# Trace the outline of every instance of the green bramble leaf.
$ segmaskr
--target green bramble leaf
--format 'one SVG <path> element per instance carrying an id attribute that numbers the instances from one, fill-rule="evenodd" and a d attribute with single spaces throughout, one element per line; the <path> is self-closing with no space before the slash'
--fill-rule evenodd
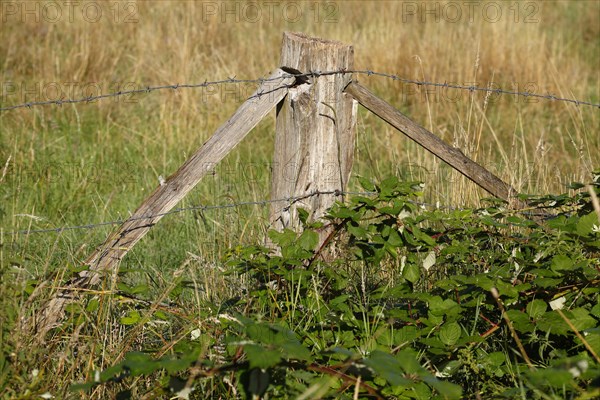
<path id="1" fill-rule="evenodd" d="M 433 388 L 439 393 L 438 397 L 447 400 L 457 400 L 462 398 L 462 389 L 459 385 L 449 382 L 443 381 L 429 374 L 422 377 L 423 381 Z"/>
<path id="2" fill-rule="evenodd" d="M 598 216 L 594 210 L 586 215 L 580 217 L 577 223 L 576 228 L 576 232 L 581 236 L 588 236 L 592 234 L 594 226 L 600 225 L 598 220 Z"/>
<path id="3" fill-rule="evenodd" d="M 516 331 L 523 332 L 533 332 L 534 326 L 530 320 L 530 317 L 525 313 L 519 310 L 508 310 L 506 313 L 512 323 Z"/>
<path id="4" fill-rule="evenodd" d="M 281 360 L 281 352 L 277 350 L 267 349 L 262 346 L 254 344 L 247 344 L 243 346 L 243 347 L 246 354 L 248 358 L 250 364 L 250 368 L 259 368 L 266 369 L 274 366 L 278 364 Z"/>
<path id="5" fill-rule="evenodd" d="M 377 350 L 376 350 L 371 353 L 369 357 L 363 361 L 365 365 L 371 368 L 379 375 L 392 385 L 397 386 L 404 386 L 409 385 L 411 381 L 403 377 L 403 373 L 404 369 L 400 361 L 390 354 Z"/>
<path id="6" fill-rule="evenodd" d="M 584 331 L 591 328 L 597 327 L 598 325 L 597 321 L 590 314 L 586 309 L 579 307 L 565 312 L 565 314 L 570 320 L 573 325 L 576 329 L 580 331 Z"/>
<path id="7" fill-rule="evenodd" d="M 532 301 L 527 305 L 526 310 L 530 318 L 535 319 L 536 319 L 542 316 L 546 311 L 548 306 L 546 302 L 542 300 L 537 299 Z"/>
<path id="8" fill-rule="evenodd" d="M 300 236 L 298 240 L 299 245 L 306 251 L 313 251 L 317 245 L 319 240 L 319 235 L 315 232 L 311 230 L 305 230 Z"/>
<path id="9" fill-rule="evenodd" d="M 563 271 L 567 271 L 571 269 L 572 269 L 574 263 L 573 262 L 571 258 L 566 255 L 561 254 L 553 257 L 551 267 L 552 271 L 556 272 Z"/>
<path id="10" fill-rule="evenodd" d="M 408 281 L 414 284 L 415 283 L 419 280 L 420 276 L 420 267 L 416 264 L 412 263 L 408 263 L 404 268 L 403 273 L 403 277 Z"/>
<path id="11" fill-rule="evenodd" d="M 358 177 L 358 180 L 363 189 L 370 192 L 375 191 L 376 187 L 374 183 L 370 180 L 366 178 L 362 177 Z"/>
<path id="12" fill-rule="evenodd" d="M 298 207 L 296 210 L 297 210 L 299 219 L 303 225 L 306 225 L 307 221 L 308 221 L 309 213 L 306 209 Z"/>
<path id="13" fill-rule="evenodd" d="M 456 322 L 447 322 L 442 325 L 439 332 L 439 337 L 441 342 L 448 346 L 451 346 L 457 343 L 460 338 L 461 334 L 461 329 L 460 325 Z"/>
<path id="14" fill-rule="evenodd" d="M 151 355 L 146 353 L 140 352 L 128 352 L 122 364 L 124 369 L 125 368 L 128 370 L 130 374 L 134 376 L 145 375 L 149 374 L 161 368 L 160 362 L 153 359 Z"/>

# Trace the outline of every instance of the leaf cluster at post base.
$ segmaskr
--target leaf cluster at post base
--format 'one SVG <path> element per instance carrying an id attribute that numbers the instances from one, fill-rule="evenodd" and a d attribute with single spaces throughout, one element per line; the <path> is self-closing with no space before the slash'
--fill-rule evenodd
<path id="1" fill-rule="evenodd" d="M 376 193 L 371 197 L 359 196 L 332 207 L 324 223 L 307 223 L 307 212 L 301 211 L 303 231 L 270 232 L 269 236 L 279 253 L 260 246 L 234 247 L 223 256 L 229 273 L 245 277 L 247 285 L 239 288 L 241 295 L 223 309 L 208 311 L 202 318 L 216 320 L 210 340 L 181 339 L 169 356 L 153 357 L 146 353 L 129 353 L 121 363 L 102 371 L 99 381 L 75 388 L 79 390 L 101 385 L 125 385 L 137 376 L 154 377 L 155 387 L 146 389 L 173 394 L 173 376 L 194 386 L 192 395 L 230 396 L 242 398 L 353 398 L 357 392 L 360 398 L 426 399 L 493 398 L 592 398 L 600 393 L 600 308 L 599 304 L 600 270 L 600 223 L 585 190 L 570 196 L 522 197 L 547 212 L 543 219 L 512 211 L 494 200 L 487 209 L 427 211 L 417 206 L 421 185 L 388 178 L 379 184 L 363 181 L 365 189 Z M 136 324 L 141 318 L 136 310 L 123 316 L 121 325 Z M 328 227 L 333 233 L 324 249 L 319 246 L 319 232 Z M 599 182 L 591 182 L 596 193 L 600 192 Z"/>

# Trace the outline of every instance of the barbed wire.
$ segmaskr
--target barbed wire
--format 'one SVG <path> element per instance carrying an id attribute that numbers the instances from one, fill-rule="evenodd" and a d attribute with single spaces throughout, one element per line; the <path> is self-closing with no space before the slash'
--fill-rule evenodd
<path id="1" fill-rule="evenodd" d="M 307 73 L 289 73 L 273 78 L 243 79 L 236 79 L 235 76 L 220 80 L 212 81 L 205 81 L 201 83 L 189 83 L 154 86 L 146 86 L 141 88 L 72 99 L 62 99 L 28 102 L 4 107 L 0 107 L 0 112 L 46 105 L 57 105 L 81 103 L 89 103 L 104 99 L 115 97 L 148 93 L 164 90 L 171 90 L 205 88 L 210 86 L 226 84 L 260 84 L 280 80 L 284 78 L 294 77 L 298 80 L 302 79 L 341 74 L 352 74 L 382 77 L 409 84 L 450 89 L 466 90 L 472 93 L 477 92 L 482 92 L 494 94 L 504 94 L 531 98 L 535 98 L 572 103 L 578 106 L 582 105 L 600 108 L 600 103 L 596 103 L 575 99 L 560 97 L 550 93 L 545 94 L 523 91 L 508 90 L 500 88 L 482 87 L 475 85 L 463 85 L 445 82 L 444 83 L 403 78 L 398 75 L 370 70 L 344 70 L 330 71 L 311 71 Z M 262 96 L 266 93 L 258 93 L 250 98 Z M 282 85 L 285 87 L 290 85 Z"/>
<path id="2" fill-rule="evenodd" d="M 477 91 L 489 93 L 505 94 L 567 102 L 579 105 L 591 106 L 600 108 L 600 104 L 568 98 L 563 98 L 550 94 L 544 95 L 537 93 L 505 90 L 500 88 L 488 88 L 471 85 L 461 85 L 448 83 L 430 82 L 403 78 L 397 75 L 369 70 L 337 70 L 335 71 L 311 71 L 307 73 L 288 73 L 272 78 L 246 79 L 238 79 L 231 77 L 221 80 L 191 84 L 177 84 L 157 86 L 148 86 L 144 88 L 121 91 L 76 99 L 65 99 L 31 102 L 4 107 L 0 107 L 0 111 L 8 111 L 23 108 L 30 108 L 35 106 L 71 104 L 76 103 L 88 103 L 108 98 L 129 95 L 147 93 L 164 90 L 192 89 L 224 84 L 264 84 L 265 82 L 278 81 L 284 78 L 295 77 L 297 81 L 304 81 L 308 78 L 340 74 L 352 74 L 382 77 L 409 84 L 414 84 L 418 86 L 431 86 L 452 89 L 467 90 L 472 93 Z M 333 191 L 327 192 L 317 191 L 306 195 L 280 199 L 253 201 L 208 206 L 202 205 L 179 208 L 159 214 L 80 225 L 52 228 L 14 231 L 5 233 L 7 235 L 27 235 L 37 233 L 57 233 L 70 230 L 85 229 L 94 229 L 98 227 L 121 224 L 127 221 L 142 219 L 149 219 L 189 211 L 203 211 L 254 205 L 264 205 L 281 202 L 287 202 L 294 203 L 303 199 L 318 195 L 373 195 L 373 192 L 351 192 Z M 436 205 L 426 203 L 412 202 L 418 205 L 435 209 L 464 210 L 464 208 Z M 250 97 L 257 97 L 270 93 L 278 88 L 271 88 Z M 548 216 L 548 213 L 541 213 L 523 212 L 523 214 Z M 291 86 L 285 85 L 280 87 Z"/>
<path id="3" fill-rule="evenodd" d="M 375 194 L 372 192 L 345 192 L 337 191 L 316 191 L 300 196 L 296 196 L 278 199 L 239 202 L 217 205 L 198 205 L 178 208 L 162 213 L 146 215 L 133 218 L 123 219 L 80 225 L 68 226 L 53 228 L 14 231 L 4 233 L 7 235 L 27 235 L 37 233 L 58 233 L 69 230 L 88 229 L 92 229 L 103 226 L 121 224 L 127 221 L 150 219 L 190 211 L 202 211 L 235 208 L 245 206 L 260 205 L 262 206 L 274 203 L 287 202 L 294 204 L 304 199 L 320 195 L 364 195 Z"/>
<path id="4" fill-rule="evenodd" d="M 21 230 L 6 232 L 3 233 L 8 236 L 38 234 L 39 233 L 61 233 L 65 231 L 76 230 L 87 230 L 107 226 L 123 224 L 128 221 L 151 219 L 191 211 L 207 211 L 234 208 L 246 206 L 263 206 L 278 203 L 290 203 L 281 210 L 286 211 L 293 205 L 302 200 L 316 196 L 323 195 L 328 195 L 343 196 L 347 195 L 356 196 L 372 196 L 377 195 L 377 192 L 367 191 L 342 191 L 338 190 L 330 191 L 319 191 L 317 190 L 304 195 L 277 199 L 249 201 L 216 205 L 197 205 L 178 208 L 162 213 L 146 215 L 132 218 L 77 225 L 66 226 L 53 228 Z M 477 210 L 477 208 L 470 208 L 442 205 L 438 203 L 435 204 L 424 202 L 409 200 L 407 202 L 417 206 L 424 210 L 428 209 L 451 211 Z M 510 210 L 514 213 L 530 217 L 543 217 L 547 219 L 555 217 L 557 215 L 546 212 L 536 212 L 529 210 Z"/>
<path id="5" fill-rule="evenodd" d="M 500 88 L 481 87 L 474 85 L 463 85 L 448 83 L 432 82 L 408 79 L 399 77 L 398 75 L 372 71 L 368 70 L 359 70 L 352 73 L 385 77 L 393 80 L 400 81 L 404 83 L 414 84 L 418 86 L 428 86 L 455 89 L 466 90 L 473 92 L 478 91 L 495 94 L 504 94 L 535 98 L 547 99 L 547 100 L 567 102 L 578 105 L 585 105 L 600 108 L 600 103 L 595 103 L 569 98 L 559 97 L 550 93 L 546 94 L 541 94 L 532 92 L 507 90 Z"/>
<path id="6" fill-rule="evenodd" d="M 61 99 L 42 101 L 29 102 L 5 107 L 0 107 L 0 111 L 8 111 L 23 108 L 29 108 L 37 106 L 52 105 L 58 105 L 80 103 L 90 103 L 98 100 L 115 97 L 147 93 L 168 89 L 173 90 L 184 89 L 203 88 L 211 86 L 223 84 L 260 83 L 282 79 L 281 77 L 250 80 L 241 80 L 232 78 L 214 81 L 206 81 L 202 83 L 190 84 L 175 84 L 155 86 L 147 86 L 143 88 L 127 90 L 93 96 L 84 97 L 75 99 Z M 286 77 L 284 74 L 282 77 Z"/>

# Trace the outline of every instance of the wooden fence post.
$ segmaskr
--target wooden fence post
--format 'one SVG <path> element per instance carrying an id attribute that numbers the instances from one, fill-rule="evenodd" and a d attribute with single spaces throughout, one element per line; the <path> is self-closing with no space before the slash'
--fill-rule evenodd
<path id="1" fill-rule="evenodd" d="M 513 200 L 515 190 L 495 176 L 405 116 L 358 84 L 351 82 L 353 74 L 340 71 L 352 71 L 353 65 L 353 47 L 339 42 L 309 37 L 303 34 L 286 32 L 283 37 L 281 65 L 236 112 L 208 141 L 142 203 L 132 216 L 119 227 L 85 262 L 91 268 L 78 273 L 51 297 L 32 320 L 25 321 L 24 326 L 35 327 L 42 342 L 46 333 L 60 322 L 66 305 L 79 299 L 82 290 L 98 284 L 105 273 L 116 270 L 120 261 L 146 233 L 190 191 L 212 167 L 226 156 L 273 107 L 277 105 L 275 152 L 273 159 L 271 199 L 297 198 L 287 204 L 272 203 L 270 217 L 271 226 L 279 230 L 286 228 L 297 229 L 299 225 L 297 207 L 307 209 L 311 221 L 320 218 L 336 199 L 342 200 L 352 168 L 355 139 L 357 101 L 491 193 L 508 201 Z M 311 76 L 294 78 L 289 73 L 316 73 Z M 320 232 L 321 244 L 329 233 L 327 228 Z M 318 74 L 325 71 L 338 73 Z"/>
<path id="2" fill-rule="evenodd" d="M 286 98 L 278 105 L 276 124 L 275 151 L 273 159 L 271 198 L 276 199 L 305 196 L 317 192 L 329 192 L 342 191 L 346 189 L 352 166 L 354 149 L 357 102 L 343 90 L 353 77 L 349 73 L 317 76 L 310 76 L 307 82 L 290 89 Z M 300 33 L 284 32 L 281 59 L 281 68 L 288 71 L 311 72 L 349 70 L 353 68 L 353 47 L 336 41 L 312 38 Z M 341 194 L 320 194 L 286 204 L 272 203 L 270 217 L 271 226 L 277 230 L 298 228 L 297 207 L 305 208 L 310 213 L 309 220 L 315 220 L 322 216 Z M 321 232 L 322 240 L 328 232 Z"/>

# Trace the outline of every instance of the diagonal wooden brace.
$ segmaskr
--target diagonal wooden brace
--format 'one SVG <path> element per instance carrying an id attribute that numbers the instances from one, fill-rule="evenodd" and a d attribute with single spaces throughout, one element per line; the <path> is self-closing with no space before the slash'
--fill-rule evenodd
<path id="1" fill-rule="evenodd" d="M 50 299 L 41 310 L 34 323 L 38 339 L 43 340 L 47 332 L 61 322 L 65 306 L 78 298 L 77 292 L 99 283 L 104 272 L 116 270 L 120 261 L 149 230 L 170 210 L 194 188 L 196 184 L 242 140 L 288 93 L 288 89 L 294 85 L 296 78 L 279 68 L 269 78 L 264 81 L 253 95 L 243 103 L 231 118 L 215 131 L 213 136 L 172 175 L 145 200 L 130 218 L 121 225 L 117 231 L 109 236 L 104 243 L 85 262 L 90 270 L 82 271 Z M 25 326 L 31 325 L 29 321 Z"/>
<path id="2" fill-rule="evenodd" d="M 525 206 L 522 202 L 515 198 L 517 191 L 509 185 L 480 165 L 467 157 L 458 149 L 449 145 L 437 136 L 419 125 L 403 114 L 388 103 L 378 97 L 363 86 L 355 82 L 350 82 L 344 91 L 351 95 L 362 105 L 401 132 L 478 185 L 494 196 L 506 201 L 512 206 Z"/>

